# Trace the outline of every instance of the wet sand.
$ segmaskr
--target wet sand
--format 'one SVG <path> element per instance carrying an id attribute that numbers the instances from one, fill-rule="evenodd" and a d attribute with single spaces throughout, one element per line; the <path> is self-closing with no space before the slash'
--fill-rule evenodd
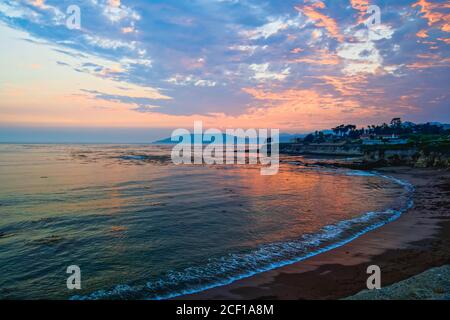
<path id="1" fill-rule="evenodd" d="M 240 280 L 228 285 L 207 290 L 196 294 L 180 297 L 180 299 L 245 299 L 273 299 L 292 300 L 315 299 L 339 299 L 351 296 L 365 289 L 368 276 L 366 270 L 369 265 L 379 265 L 382 273 L 382 286 L 387 286 L 419 274 L 431 268 L 450 264 L 450 171 L 434 169 L 420 169 L 404 167 L 378 169 L 383 173 L 410 182 L 415 186 L 414 197 L 414 207 L 403 214 L 398 220 L 366 234 L 346 245 L 297 263 Z"/>

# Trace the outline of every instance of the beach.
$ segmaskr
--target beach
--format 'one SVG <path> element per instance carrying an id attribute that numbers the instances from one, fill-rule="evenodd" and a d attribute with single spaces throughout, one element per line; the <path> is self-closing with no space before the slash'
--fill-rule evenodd
<path id="1" fill-rule="evenodd" d="M 415 186 L 414 195 L 414 206 L 403 214 L 399 219 L 361 236 L 350 243 L 300 262 L 242 279 L 225 286 L 213 288 L 196 294 L 179 297 L 179 299 L 221 299 L 260 299 L 305 300 L 314 299 L 342 299 L 357 294 L 366 288 L 366 281 L 369 276 L 366 272 L 368 265 L 378 265 L 381 269 L 381 284 L 385 287 L 417 275 L 432 268 L 450 264 L 450 171 L 435 169 L 424 169 L 405 167 L 378 168 L 379 173 L 409 182 Z"/>

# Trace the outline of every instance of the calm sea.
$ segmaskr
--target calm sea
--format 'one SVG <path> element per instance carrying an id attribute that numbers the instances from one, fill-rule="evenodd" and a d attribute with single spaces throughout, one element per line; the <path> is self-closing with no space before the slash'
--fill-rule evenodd
<path id="1" fill-rule="evenodd" d="M 234 280 L 300 260 L 340 245 L 396 218 L 410 205 L 410 186 L 398 180 L 373 174 L 339 169 L 334 170 L 301 165 L 302 157 L 281 158 L 280 172 L 273 176 L 261 176 L 258 166 L 175 166 L 170 162 L 170 147 L 135 145 L 0 145 L 0 298 L 37 299 L 153 299 L 166 298 L 228 283 Z M 70 292 L 66 286 L 66 268 L 77 264 L 81 269 L 82 290 Z"/>

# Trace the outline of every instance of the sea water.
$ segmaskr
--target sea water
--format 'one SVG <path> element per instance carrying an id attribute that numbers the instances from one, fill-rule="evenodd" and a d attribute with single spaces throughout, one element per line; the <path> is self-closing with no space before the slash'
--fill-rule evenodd
<path id="1" fill-rule="evenodd" d="M 341 245 L 371 230 L 397 218 L 411 205 L 411 186 L 404 182 L 374 173 L 304 166 L 301 157 L 281 158 L 279 174 L 272 176 L 262 176 L 258 167 L 246 165 L 207 166 L 203 165 L 173 165 L 170 159 L 170 147 L 138 145 L 0 145 L 0 299 L 164 299 L 221 285 L 306 258 Z M 81 271 L 81 290 L 67 290 L 67 266 L 78 265 Z"/>

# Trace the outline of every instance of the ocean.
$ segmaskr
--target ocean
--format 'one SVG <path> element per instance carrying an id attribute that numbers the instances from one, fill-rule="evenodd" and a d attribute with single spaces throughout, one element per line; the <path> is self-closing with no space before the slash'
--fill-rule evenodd
<path id="1" fill-rule="evenodd" d="M 304 259 L 339 246 L 397 218 L 411 205 L 411 186 L 405 182 L 374 173 L 302 165 L 302 157 L 281 157 L 279 174 L 271 176 L 261 176 L 258 166 L 240 165 L 173 165 L 170 158 L 170 146 L 140 145 L 25 145 L 1 144 L 0 152 L 0 299 L 164 299 L 204 290 Z M 75 264 L 81 268 L 81 290 L 68 290 L 66 268 Z"/>

